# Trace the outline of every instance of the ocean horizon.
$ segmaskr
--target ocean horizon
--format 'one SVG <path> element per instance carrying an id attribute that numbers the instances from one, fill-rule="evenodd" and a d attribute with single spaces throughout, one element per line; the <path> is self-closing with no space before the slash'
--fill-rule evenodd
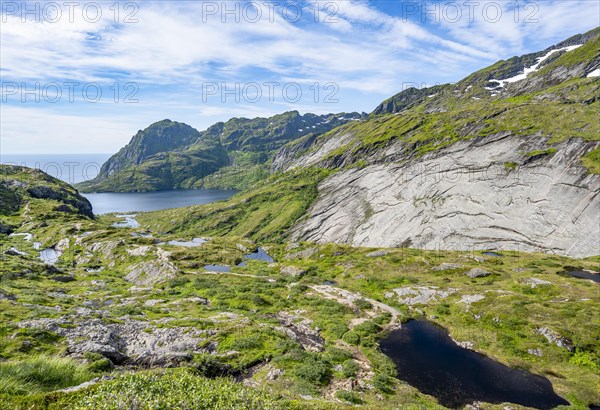
<path id="1" fill-rule="evenodd" d="M 99 154 L 0 154 L 0 163 L 4 164 L 24 166 L 41 170 L 54 177 L 70 184 L 75 184 L 87 180 L 95 178 L 98 174 L 103 163 L 113 154 L 107 153 Z"/>

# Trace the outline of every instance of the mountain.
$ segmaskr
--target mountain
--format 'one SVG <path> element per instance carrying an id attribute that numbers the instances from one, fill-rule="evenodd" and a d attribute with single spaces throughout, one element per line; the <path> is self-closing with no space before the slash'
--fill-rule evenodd
<path id="1" fill-rule="evenodd" d="M 229 232 L 261 239 L 287 238 L 298 241 L 331 242 L 374 247 L 412 247 L 428 249 L 515 249 L 532 252 L 548 252 L 579 257 L 596 255 L 600 246 L 600 229 L 596 221 L 600 211 L 600 131 L 598 117 L 600 110 L 600 32 L 598 28 L 585 34 L 576 36 L 540 52 L 499 62 L 458 82 L 420 90 L 408 89 L 384 102 L 365 120 L 348 123 L 321 135 L 307 135 L 285 145 L 276 154 L 271 164 L 272 176 L 256 189 L 234 198 L 223 206 L 224 215 L 216 205 L 189 211 L 171 229 L 185 230 L 191 227 L 221 234 Z M 272 202 L 285 197 L 288 202 L 271 208 Z M 177 219 L 175 210 L 169 218 Z"/>
<path id="2" fill-rule="evenodd" d="M 64 219 L 81 218 L 93 218 L 92 207 L 88 200 L 68 184 L 50 176 L 42 171 L 19 166 L 0 165 L 0 224 L 5 228 L 0 228 L 3 234 L 9 231 L 10 222 L 25 220 L 31 221 L 33 215 L 60 216 Z"/>
<path id="3" fill-rule="evenodd" d="M 381 104 L 372 114 L 319 134 L 300 135 L 295 113 L 283 113 L 282 124 L 293 123 L 288 132 L 274 131 L 266 137 L 271 121 L 235 119 L 200 132 L 166 119 L 141 132 L 105 166 L 103 184 L 123 187 L 116 176 L 136 175 L 151 190 L 160 180 L 149 169 L 177 181 L 208 183 L 175 159 L 218 165 L 222 151 L 235 164 L 271 170 L 255 178 L 252 187 L 220 203 L 128 215 L 92 215 L 90 205 L 75 189 L 37 170 L 0 165 L 0 408 L 43 409 L 199 408 L 271 409 L 526 408 L 597 408 L 599 404 L 600 318 L 598 227 L 600 180 L 598 29 L 535 55 L 496 64 L 461 81 L 425 90 L 407 90 Z M 230 183 L 231 164 L 214 173 L 211 183 Z M 446 382 L 420 383 L 441 368 Z M 415 360 L 410 377 L 402 370 L 408 356 Z"/>
<path id="4" fill-rule="evenodd" d="M 245 187 L 254 181 L 268 175 L 268 163 L 277 150 L 287 143 L 303 136 L 317 136 L 347 122 L 363 118 L 359 113 L 318 115 L 312 114 L 300 115 L 296 110 L 266 118 L 233 118 L 225 122 L 220 122 L 201 132 L 185 124 L 166 120 L 160 121 L 137 133 L 128 144 L 106 162 L 95 179 L 78 184 L 78 188 L 84 192 L 107 191 L 121 192 L 200 188 L 204 187 L 231 188 Z"/>

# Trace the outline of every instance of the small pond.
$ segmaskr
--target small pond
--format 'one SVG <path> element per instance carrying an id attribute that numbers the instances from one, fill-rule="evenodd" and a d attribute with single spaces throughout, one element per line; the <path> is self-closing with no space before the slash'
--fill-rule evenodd
<path id="1" fill-rule="evenodd" d="M 134 219 L 136 215 L 137 214 L 126 214 L 122 215 L 116 215 L 116 218 L 123 219 L 123 221 L 115 222 L 112 226 L 120 228 L 136 228 L 140 227 L 140 224 Z"/>
<path id="2" fill-rule="evenodd" d="M 509 402 L 539 409 L 550 409 L 560 405 L 570 404 L 555 393 L 549 380 L 544 377 L 508 367 L 484 355 L 461 347 L 452 341 L 446 330 L 426 320 L 410 320 L 400 329 L 392 331 L 380 344 L 381 351 L 395 363 L 398 373 L 398 378 L 417 388 L 422 392 L 436 397 L 441 404 L 447 407 L 456 408 L 478 401 L 493 403 Z"/>
<path id="3" fill-rule="evenodd" d="M 568 275 L 576 278 L 583 279 L 588 279 L 598 283 L 600 283 L 600 274 L 582 270 L 575 270 L 573 271 L 568 271 L 560 273 L 563 275 Z"/>
<path id="4" fill-rule="evenodd" d="M 204 268 L 206 271 L 217 272 L 230 272 L 231 268 L 228 266 L 222 265 L 218 265 L 212 264 L 214 265 L 208 265 L 204 266 Z"/>
<path id="5" fill-rule="evenodd" d="M 165 243 L 167 244 L 176 246 L 191 247 L 197 247 L 207 242 L 208 241 L 202 238 L 194 238 L 190 241 L 182 241 L 172 240 Z M 163 243 L 159 243 L 161 244 L 165 244 L 164 241 Z"/>
<path id="6" fill-rule="evenodd" d="M 265 250 L 260 247 L 259 247 L 256 252 L 255 252 L 248 254 L 243 255 L 243 258 L 247 260 L 257 260 L 266 262 L 270 263 L 274 262 L 274 260 L 271 256 L 267 254 Z M 243 261 L 236 265 L 241 267 L 246 266 L 247 261 Z"/>
<path id="7" fill-rule="evenodd" d="M 501 257 L 504 256 L 500 254 L 495 252 L 489 251 L 488 251 L 481 253 L 484 255 L 494 257 Z"/>

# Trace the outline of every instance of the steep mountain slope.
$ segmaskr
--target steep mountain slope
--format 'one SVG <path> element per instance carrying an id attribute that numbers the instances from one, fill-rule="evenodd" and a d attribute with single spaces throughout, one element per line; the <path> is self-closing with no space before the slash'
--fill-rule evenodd
<path id="1" fill-rule="evenodd" d="M 474 74 L 454 85 L 437 86 L 426 90 L 408 90 L 379 105 L 368 121 L 346 125 L 318 138 L 304 138 L 284 147 L 273 160 L 273 172 L 313 166 L 340 170 L 319 185 L 319 195 L 306 218 L 293 229 L 292 237 L 298 240 L 347 243 L 357 246 L 409 246 L 430 249 L 517 249 L 529 251 L 547 251 L 580 257 L 597 254 L 600 246 L 600 229 L 597 222 L 600 211 L 599 140 L 600 81 L 594 74 L 600 63 L 600 29 L 576 36 L 545 51 L 498 63 Z"/>
<path id="2" fill-rule="evenodd" d="M 223 203 L 135 215 L 141 226 L 117 227 L 114 216 L 102 215 L 92 219 L 80 214 L 51 210 L 79 197 L 71 188 L 41 172 L 19 167 L 3 167 L 1 214 L 14 220 L 16 233 L 0 232 L 0 409 L 124 408 L 138 408 L 141 401 L 162 408 L 196 408 L 199 403 L 217 403 L 219 408 L 254 409 L 352 409 L 360 402 L 364 408 L 393 409 L 418 407 L 443 409 L 446 402 L 397 379 L 396 369 L 379 346 L 400 323 L 426 316 L 447 330 L 452 339 L 498 363 L 501 377 L 507 372 L 543 382 L 544 397 L 582 409 L 600 403 L 600 393 L 597 388 L 600 341 L 597 336 L 600 310 L 598 284 L 564 274 L 574 269 L 598 270 L 598 257 L 582 261 L 554 255 L 502 252 L 501 259 L 481 252 L 442 252 L 413 249 L 367 249 L 334 244 L 294 243 L 258 243 L 234 235 L 254 236 L 266 240 L 282 236 L 317 195 L 316 184 L 328 178 L 334 171 L 306 169 L 271 176 L 258 188 Z M 512 403 L 542 408 L 529 399 L 479 396 L 477 406 L 501 409 Z M 179 217 L 185 217 L 189 231 L 168 232 Z M 24 193 L 40 187 L 48 188 L 47 199 Z M 482 368 L 468 356 L 460 365 Z M 57 256 L 51 261 L 40 256 L 51 249 Z M 24 199 L 17 210 L 10 194 Z M 465 378 L 460 366 L 456 377 Z M 468 404 L 473 398 L 458 398 Z M 214 237 L 203 236 L 213 229 Z"/>
<path id="3" fill-rule="evenodd" d="M 367 119 L 346 124 L 319 136 L 307 135 L 289 143 L 280 149 L 271 164 L 272 176 L 256 187 L 272 197 L 316 198 L 301 217 L 294 202 L 271 207 L 265 198 L 250 191 L 221 204 L 172 211 L 169 215 L 170 225 L 161 227 L 175 233 L 201 230 L 211 234 L 237 233 L 260 240 L 289 238 L 323 243 L 333 242 L 364 246 L 408 246 L 429 249 L 511 249 L 548 252 L 579 257 L 599 254 L 600 234 L 597 219 L 600 212 L 600 125 L 598 121 L 600 106 L 600 79 L 595 75 L 599 61 L 600 28 L 574 38 L 586 44 L 572 44 L 573 39 L 559 44 L 557 51 L 551 53 L 536 70 L 529 68 L 550 51 L 536 53 L 533 58 L 514 58 L 512 63 L 501 62 L 475 73 L 459 83 L 439 86 L 424 93 L 405 91 L 408 96 L 377 110 Z M 520 71 L 502 68 L 505 64 L 512 66 L 515 60 L 528 71 L 522 80 L 512 80 Z M 290 182 L 299 177 L 308 182 L 302 187 Z M 425 100 L 406 102 L 414 95 L 426 95 Z M 502 87 L 492 86 L 490 79 L 502 80 Z M 412 106 L 398 112 L 394 112 L 402 103 Z"/>
<path id="4" fill-rule="evenodd" d="M 310 114 L 300 115 L 296 110 L 267 118 L 233 118 L 224 123 L 220 122 L 201 132 L 185 124 L 164 120 L 151 125 L 147 128 L 138 132 L 129 143 L 103 165 L 99 174 L 95 179 L 79 184 L 78 188 L 85 192 L 96 191 L 148 191 L 169 189 L 210 187 L 219 188 L 232 188 L 243 187 L 268 175 L 268 165 L 265 165 L 284 144 L 306 135 L 317 136 L 347 122 L 360 119 L 362 115 L 357 113 L 320 115 Z"/>

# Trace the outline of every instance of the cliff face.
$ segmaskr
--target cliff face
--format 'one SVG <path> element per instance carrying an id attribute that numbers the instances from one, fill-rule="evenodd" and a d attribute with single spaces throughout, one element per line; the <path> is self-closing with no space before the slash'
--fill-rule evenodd
<path id="1" fill-rule="evenodd" d="M 317 198 L 307 215 L 291 230 L 294 240 L 346 243 L 358 246 L 383 247 L 405 246 L 440 250 L 506 249 L 547 252 L 578 257 L 598 255 L 600 247 L 600 129 L 598 119 L 600 92 L 598 69 L 600 65 L 600 30 L 576 36 L 544 51 L 498 63 L 471 75 L 460 82 L 418 91 L 404 91 L 381 104 L 367 120 L 344 126 L 318 137 L 301 139 L 283 147 L 273 161 L 272 170 L 282 172 L 309 167 L 326 168 L 336 171 L 319 185 Z"/>
<path id="2" fill-rule="evenodd" d="M 523 154 L 546 147 L 544 138 L 532 137 L 518 138 L 506 133 L 458 143 L 420 159 L 401 164 L 379 164 L 337 173 L 319 186 L 319 196 L 310 211 L 308 217 L 294 228 L 292 236 L 298 240 L 345 243 L 355 246 L 382 247 L 410 246 L 415 248 L 449 250 L 492 249 L 510 249 L 531 252 L 548 252 L 579 257 L 598 254 L 600 239 L 598 219 L 600 212 L 600 175 L 591 175 L 580 163 L 579 158 L 600 144 L 575 140 L 558 144 L 555 153 L 529 157 Z"/>

